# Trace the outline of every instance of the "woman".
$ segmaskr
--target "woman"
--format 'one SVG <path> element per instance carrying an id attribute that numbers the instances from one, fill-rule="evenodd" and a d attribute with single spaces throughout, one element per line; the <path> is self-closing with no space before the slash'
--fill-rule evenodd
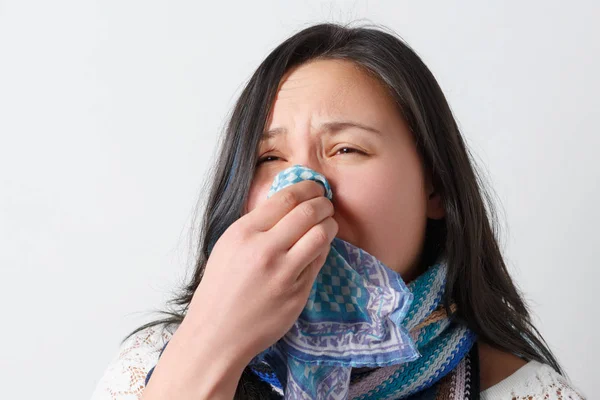
<path id="1" fill-rule="evenodd" d="M 545 398 L 583 398 L 569 383 L 551 350 L 533 325 L 525 304 L 509 275 L 495 236 L 493 207 L 481 185 L 448 104 L 436 80 L 414 51 L 392 34 L 376 28 L 352 28 L 331 24 L 319 24 L 300 31 L 278 46 L 257 69 L 235 105 L 220 154 L 204 218 L 201 251 L 192 280 L 172 303 L 178 307 L 165 313 L 168 317 L 142 326 L 125 339 L 121 351 L 97 387 L 97 400 L 107 393 L 130 394 L 147 400 L 165 398 L 189 399 L 278 398 L 285 390 L 270 372 L 253 369 L 248 365 L 255 357 L 285 335 L 304 308 L 312 286 L 335 237 L 358 246 L 401 275 L 405 283 L 417 282 L 437 261 L 444 259 L 447 265 L 442 298 L 435 312 L 457 330 L 460 326 L 478 338 L 450 372 L 431 362 L 416 372 L 408 364 L 389 368 L 383 379 L 380 368 L 354 369 L 350 392 L 353 398 Z M 332 201 L 323 196 L 323 189 L 315 182 L 305 181 L 289 186 L 267 199 L 267 192 L 277 174 L 293 165 L 303 165 L 326 176 L 335 194 Z M 405 382 L 415 382 L 417 374 L 429 374 L 430 380 L 411 392 Z M 432 341 L 436 354 L 448 348 Z M 360 388 L 356 382 L 368 382 L 370 388 Z M 458 368 L 468 369 L 459 376 Z"/>

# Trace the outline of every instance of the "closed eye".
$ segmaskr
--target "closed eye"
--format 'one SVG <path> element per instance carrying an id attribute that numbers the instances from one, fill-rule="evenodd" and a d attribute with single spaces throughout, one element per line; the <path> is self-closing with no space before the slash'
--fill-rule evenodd
<path id="1" fill-rule="evenodd" d="M 269 155 L 264 157 L 258 159 L 257 165 L 259 165 L 265 162 L 271 161 L 273 160 L 268 160 L 274 158 L 280 158 L 275 156 Z"/>
<path id="2" fill-rule="evenodd" d="M 343 154 L 349 154 L 354 153 L 365 154 L 364 152 L 350 147 L 342 147 L 335 153 L 337 154 L 341 151 L 343 151 Z M 279 159 L 279 157 L 271 155 L 267 155 L 267 156 L 262 157 L 257 161 L 257 165 L 259 165 L 265 162 L 274 161 L 273 159 Z"/>

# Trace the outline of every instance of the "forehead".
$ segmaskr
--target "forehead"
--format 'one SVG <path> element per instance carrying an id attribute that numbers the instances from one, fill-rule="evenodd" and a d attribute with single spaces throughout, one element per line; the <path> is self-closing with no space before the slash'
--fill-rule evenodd
<path id="1" fill-rule="evenodd" d="M 278 121 L 282 119 L 322 118 L 351 117 L 374 119 L 378 115 L 396 111 L 393 100 L 382 83 L 353 62 L 344 60 L 315 60 L 293 68 L 285 74 L 280 83 L 273 107 L 271 123 L 283 123 L 291 121 Z"/>

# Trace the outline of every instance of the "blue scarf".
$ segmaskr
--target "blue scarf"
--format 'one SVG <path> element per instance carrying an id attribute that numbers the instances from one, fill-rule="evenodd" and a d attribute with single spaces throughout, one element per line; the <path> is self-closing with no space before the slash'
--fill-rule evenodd
<path id="1" fill-rule="evenodd" d="M 478 398 L 478 362 L 476 337 L 469 329 L 449 319 L 442 304 L 447 268 L 443 261 L 430 266 L 420 277 L 406 285 L 397 272 L 393 271 L 367 252 L 336 237 L 325 262 L 315 281 L 304 309 L 291 329 L 277 342 L 256 356 L 249 365 L 252 371 L 286 399 L 397 399 Z M 324 185 L 326 198 L 332 199 L 331 187 L 324 176 L 306 167 L 295 165 L 276 175 L 267 197 L 288 186 L 303 180 L 313 180 Z M 152 373 L 153 367 L 146 377 L 146 384 Z"/>
<path id="2" fill-rule="evenodd" d="M 399 390 L 388 390 L 391 399 L 425 390 L 456 366 L 472 346 L 475 337 L 467 329 L 451 324 L 441 305 L 447 268 L 443 262 L 430 267 L 428 271 L 407 287 L 400 275 L 363 250 L 338 238 L 334 238 L 327 258 L 313 286 L 305 307 L 292 328 L 276 343 L 255 357 L 250 364 L 258 375 L 265 378 L 265 374 L 260 372 L 260 365 L 268 365 L 273 371 L 272 376 L 266 378 L 272 385 L 284 390 L 284 399 L 348 399 L 351 395 L 353 368 L 376 367 L 395 371 L 401 366 L 415 367 L 410 377 L 414 379 Z M 276 175 L 267 197 L 288 186 L 304 180 L 313 180 L 324 185 L 326 198 L 332 199 L 332 192 L 329 184 L 324 176 L 306 167 L 295 165 Z M 377 398 L 388 398 L 383 387 L 376 387 Z M 426 367 L 432 360 L 441 363 L 436 368 Z M 353 397 L 358 394 L 360 385 L 355 385 Z M 368 380 L 363 382 L 364 392 L 369 387 Z"/>

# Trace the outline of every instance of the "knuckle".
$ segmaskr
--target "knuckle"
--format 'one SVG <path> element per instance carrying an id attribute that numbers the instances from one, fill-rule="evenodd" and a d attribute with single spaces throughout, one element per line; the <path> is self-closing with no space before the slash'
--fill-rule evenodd
<path id="1" fill-rule="evenodd" d="M 294 207 L 296 206 L 298 201 L 297 196 L 293 191 L 287 191 L 284 193 L 282 193 L 281 200 L 282 204 L 289 207 Z"/>
<path id="2" fill-rule="evenodd" d="M 250 235 L 250 231 L 247 226 L 243 223 L 239 223 L 231 226 L 231 229 L 227 232 L 236 244 L 242 243 L 248 239 Z"/>
<path id="3" fill-rule="evenodd" d="M 314 239 L 315 243 L 320 246 L 326 244 L 329 240 L 328 235 L 325 229 L 320 225 L 315 229 Z"/>
<path id="4" fill-rule="evenodd" d="M 289 282 L 289 279 L 281 277 L 272 280 L 270 287 L 269 285 L 271 295 L 275 297 L 286 297 L 293 291 L 295 282 Z"/>
<path id="5" fill-rule="evenodd" d="M 251 246 L 250 260 L 251 259 L 253 265 L 257 268 L 261 269 L 266 268 L 274 262 L 274 253 L 270 249 L 263 246 Z"/>
<path id="6" fill-rule="evenodd" d="M 300 292 L 305 290 L 306 284 L 303 279 L 298 279 L 290 285 L 289 293 L 294 294 L 294 295 Z M 305 299 L 300 296 L 295 296 L 294 299 L 295 301 L 300 302 Z M 300 304 L 297 305 L 300 306 Z"/>
<path id="7" fill-rule="evenodd" d="M 267 288 L 269 292 L 271 297 L 277 298 L 283 295 L 284 293 L 283 284 L 276 279 L 274 279 L 268 286 L 267 284 Z"/>
<path id="8" fill-rule="evenodd" d="M 318 200 L 318 207 L 322 209 L 325 215 L 330 216 L 332 216 L 335 212 L 333 204 L 330 200 L 325 197 L 319 197 Z"/>
<path id="9" fill-rule="evenodd" d="M 302 214 L 308 217 L 311 217 L 315 215 L 316 213 L 316 209 L 314 205 L 310 204 L 305 204 L 300 207 L 301 209 Z"/>

